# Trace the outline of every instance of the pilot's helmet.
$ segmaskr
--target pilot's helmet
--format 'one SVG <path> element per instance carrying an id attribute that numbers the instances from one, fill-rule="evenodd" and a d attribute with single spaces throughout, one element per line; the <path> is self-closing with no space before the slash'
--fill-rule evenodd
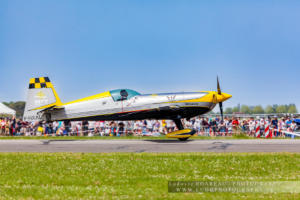
<path id="1" fill-rule="evenodd" d="M 121 89 L 120 94 L 123 98 L 127 98 L 128 96 L 128 94 L 126 90 L 122 90 Z"/>

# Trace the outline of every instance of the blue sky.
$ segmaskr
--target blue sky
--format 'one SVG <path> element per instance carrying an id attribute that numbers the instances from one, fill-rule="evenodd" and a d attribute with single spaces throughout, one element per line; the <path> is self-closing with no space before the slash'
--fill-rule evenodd
<path id="1" fill-rule="evenodd" d="M 300 108 L 299 76 L 300 72 L 300 25 L 300 1 L 253 0 L 249 1 L 212 0 L 198 1 L 154 0 L 150 1 L 134 0 L 107 1 L 93 0 L 84 1 L 66 0 L 0 0 L 0 97 L 1 101 L 25 100 L 29 77 L 49 76 L 63 101 L 67 101 L 117 88 L 132 88 L 142 93 L 211 90 L 216 90 L 216 76 L 219 75 L 223 92 L 232 94 L 233 98 L 224 105 L 233 106 L 239 103 L 251 105 L 262 104 L 260 105 L 294 103 Z"/>

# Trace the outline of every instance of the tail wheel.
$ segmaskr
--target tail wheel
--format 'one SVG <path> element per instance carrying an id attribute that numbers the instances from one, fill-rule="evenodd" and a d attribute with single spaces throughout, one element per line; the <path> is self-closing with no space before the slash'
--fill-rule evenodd
<path id="1" fill-rule="evenodd" d="M 51 122 L 51 114 L 50 113 L 47 113 L 45 114 L 46 122 Z"/>

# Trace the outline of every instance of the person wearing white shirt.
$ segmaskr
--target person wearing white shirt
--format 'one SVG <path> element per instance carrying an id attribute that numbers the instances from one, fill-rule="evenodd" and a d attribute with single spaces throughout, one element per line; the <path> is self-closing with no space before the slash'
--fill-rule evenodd
<path id="1" fill-rule="evenodd" d="M 249 123 L 249 131 L 252 136 L 255 132 L 255 123 L 254 119 L 251 118 L 250 122 Z"/>
<path id="2" fill-rule="evenodd" d="M 147 126 L 146 124 L 147 130 L 150 134 L 151 133 L 153 132 L 153 124 L 152 120 L 147 120 Z"/>
<path id="3" fill-rule="evenodd" d="M 292 121 L 291 125 L 290 126 L 291 132 L 295 132 L 297 129 L 297 123 L 296 125 L 295 121 Z"/>

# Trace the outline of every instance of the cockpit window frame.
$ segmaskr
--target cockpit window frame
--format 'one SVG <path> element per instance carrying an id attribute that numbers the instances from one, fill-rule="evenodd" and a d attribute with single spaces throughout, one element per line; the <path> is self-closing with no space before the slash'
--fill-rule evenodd
<path id="1" fill-rule="evenodd" d="M 114 90 L 109 91 L 114 102 L 122 101 L 131 99 L 132 98 L 136 96 L 142 95 L 140 93 L 134 90 L 129 89 L 116 89 Z M 127 97 L 126 95 L 127 92 Z M 123 91 L 125 90 L 125 92 Z M 123 97 L 122 95 L 123 93 Z"/>

